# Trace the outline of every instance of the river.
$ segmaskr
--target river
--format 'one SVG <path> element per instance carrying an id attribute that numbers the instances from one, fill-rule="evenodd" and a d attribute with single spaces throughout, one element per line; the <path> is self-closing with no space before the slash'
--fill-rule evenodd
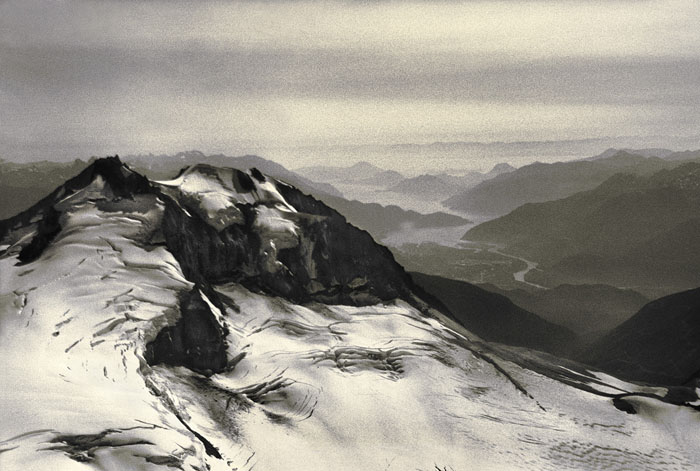
<path id="1" fill-rule="evenodd" d="M 461 241 L 460 246 L 467 248 L 475 249 L 478 251 L 484 250 L 483 246 L 487 247 L 486 251 L 493 253 L 509 258 L 520 261 L 526 264 L 526 268 L 520 271 L 513 273 L 513 278 L 518 282 L 540 289 L 548 289 L 545 287 L 525 280 L 525 276 L 531 271 L 537 268 L 538 264 L 535 262 L 510 254 L 501 251 L 504 247 L 498 244 L 482 242 Z"/>

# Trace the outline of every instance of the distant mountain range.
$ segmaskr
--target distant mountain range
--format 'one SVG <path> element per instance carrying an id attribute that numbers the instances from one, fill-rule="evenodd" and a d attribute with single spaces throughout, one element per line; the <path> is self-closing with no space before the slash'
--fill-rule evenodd
<path id="1" fill-rule="evenodd" d="M 447 175 L 437 175 L 424 174 L 415 177 L 404 179 L 394 185 L 387 188 L 387 191 L 413 196 L 417 196 L 427 198 L 433 200 L 441 200 L 462 190 L 463 187 L 457 183 L 449 180 Z"/>
<path id="2" fill-rule="evenodd" d="M 464 239 L 502 244 L 507 251 L 541 263 L 542 272 L 534 271 L 531 279 L 550 286 L 565 283 L 602 283 L 622 287 L 630 287 L 644 293 L 658 296 L 700 285 L 700 240 L 697 236 L 700 231 L 700 163 L 690 162 L 649 175 L 617 174 L 596 188 L 556 201 L 524 205 L 507 215 L 472 228 L 465 234 Z"/>
<path id="3" fill-rule="evenodd" d="M 654 136 L 652 137 L 609 137 L 586 139 L 500 142 L 448 141 L 425 143 L 413 143 L 317 146 L 304 146 L 293 148 L 274 148 L 262 149 L 257 153 L 281 162 L 302 162 L 306 165 L 313 165 L 317 162 L 342 163 L 347 162 L 368 161 L 380 167 L 399 169 L 395 162 L 400 162 L 414 174 L 439 173 L 462 173 L 466 170 L 487 168 L 501 162 L 507 162 L 519 167 L 537 160 L 542 162 L 569 161 L 599 154 L 601 150 L 610 148 L 621 149 L 696 149 L 700 147 L 700 138 L 696 136 L 685 138 Z"/>
<path id="4" fill-rule="evenodd" d="M 452 195 L 459 193 L 482 182 L 493 178 L 502 174 L 512 172 L 516 168 L 506 163 L 496 164 L 493 169 L 488 172 L 483 173 L 479 172 L 470 172 L 464 175 L 452 175 L 447 173 L 435 174 L 423 174 L 416 177 L 403 179 L 394 185 L 387 188 L 388 191 L 414 196 L 415 195 L 425 197 L 436 200 L 441 200 Z"/>
<path id="5" fill-rule="evenodd" d="M 607 151 L 598 158 L 554 163 L 550 164 L 537 162 L 483 182 L 467 190 L 448 199 L 443 203 L 449 208 L 467 213 L 494 216 L 504 215 L 524 204 L 550 201 L 566 197 L 579 192 L 592 189 L 617 173 L 630 173 L 640 175 L 649 175 L 662 169 L 678 165 L 676 159 L 677 153 L 666 154 L 664 159 L 619 150 L 606 158 Z"/>
<path id="6" fill-rule="evenodd" d="M 331 166 L 313 166 L 298 168 L 296 172 L 312 180 L 324 182 L 341 182 L 345 183 L 350 182 L 362 182 L 369 183 L 376 182 L 377 184 L 384 185 L 389 183 L 381 180 L 382 176 L 390 181 L 396 181 L 404 177 L 396 171 L 388 171 L 365 161 L 361 161 L 349 167 Z"/>
<path id="7" fill-rule="evenodd" d="M 371 185 L 379 187 L 385 187 L 392 184 L 402 181 L 405 177 L 400 173 L 396 171 L 392 170 L 379 171 L 381 172 L 376 173 L 372 176 L 358 181 L 358 183 L 366 185 Z"/>
<path id="8" fill-rule="evenodd" d="M 674 152 L 665 156 L 666 161 L 667 160 L 677 161 L 694 160 L 700 159 L 700 150 L 693 150 L 695 151 L 685 150 L 687 151 Z"/>
<path id="9" fill-rule="evenodd" d="M 436 201 L 440 201 L 476 185 L 481 182 L 495 177 L 501 174 L 512 171 L 516 169 L 507 163 L 496 164 L 489 172 L 483 172 L 470 171 L 465 174 L 435 173 L 427 173 L 412 177 L 405 177 L 399 172 L 392 170 L 385 170 L 366 161 L 361 161 L 349 167 L 329 166 L 314 166 L 299 168 L 297 172 L 312 180 L 341 185 L 353 184 L 360 186 L 369 185 L 383 188 L 391 192 L 407 195 L 411 197 L 418 197 Z"/>
<path id="10" fill-rule="evenodd" d="M 624 148 L 620 149 L 616 148 L 610 148 L 597 155 L 579 160 L 589 160 L 587 161 L 605 159 L 611 157 L 621 152 L 625 152 L 630 154 L 639 155 L 649 158 L 650 157 L 667 158 L 669 155 L 674 154 L 674 150 L 659 148 L 652 148 L 640 149 Z"/>

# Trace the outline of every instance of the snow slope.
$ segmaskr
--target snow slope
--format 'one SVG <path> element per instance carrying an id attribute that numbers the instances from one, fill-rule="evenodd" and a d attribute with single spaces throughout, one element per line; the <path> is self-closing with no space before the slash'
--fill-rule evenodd
<path id="1" fill-rule="evenodd" d="M 8 247 L 0 254 L 0 447 L 0 470 L 255 470 L 452 469 L 456 470 L 690 469 L 700 464 L 698 411 L 682 402 L 697 404 L 697 394 L 687 390 L 685 400 L 670 400 L 664 388 L 643 388 L 532 352 L 487 345 L 414 297 L 342 305 L 312 299 L 302 303 L 222 278 L 208 285 L 188 278 L 178 258 L 163 241 L 161 230 L 167 205 L 177 201 L 185 212 L 196 211 L 218 231 L 237 223 L 236 212 L 252 208 L 260 231 L 269 246 L 288 247 L 307 236 L 298 216 L 305 209 L 284 197 L 273 179 L 238 191 L 228 171 L 187 173 L 129 197 L 114 196 L 109 179 L 96 176 L 90 184 L 60 198 L 60 230 L 35 260 L 20 263 L 20 251 L 39 229 L 17 223 L 0 243 Z M 203 311 L 224 337 L 226 367 L 213 371 L 157 360 L 152 345 L 159 334 L 187 320 L 195 331 Z M 197 298 L 197 312 L 188 310 L 184 294 Z M 189 345 L 191 355 L 201 355 L 200 345 Z M 282 265 L 288 259 L 278 254 L 273 259 Z M 363 286 L 358 280 L 345 289 Z"/>

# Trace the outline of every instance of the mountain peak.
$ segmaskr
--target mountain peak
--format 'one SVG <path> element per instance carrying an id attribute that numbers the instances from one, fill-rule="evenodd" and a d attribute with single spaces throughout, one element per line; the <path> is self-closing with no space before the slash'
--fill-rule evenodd
<path id="1" fill-rule="evenodd" d="M 199 283 L 238 282 L 257 290 L 299 301 L 316 301 L 361 305 L 398 298 L 410 299 L 410 279 L 388 250 L 376 244 L 368 233 L 350 225 L 342 215 L 293 187 L 264 175 L 254 167 L 246 171 L 203 164 L 187 167 L 174 180 L 152 181 L 134 171 L 115 156 L 96 160 L 75 177 L 66 182 L 32 208 L 0 224 L 0 244 L 9 245 L 12 253 L 19 253 L 20 263 L 30 263 L 39 259 L 55 238 L 71 224 L 71 215 L 94 208 L 96 219 L 109 219 L 112 213 L 133 210 L 162 214 L 146 232 L 157 234 L 176 258 L 189 278 Z"/>
<path id="2" fill-rule="evenodd" d="M 135 194 L 150 192 L 151 184 L 147 178 L 132 170 L 116 155 L 108 157 L 91 159 L 90 163 L 77 175 L 67 180 L 47 196 L 28 209 L 4 221 L 0 227 L 18 223 L 29 215 L 44 211 L 89 186 L 98 180 L 100 185 L 107 185 L 114 196 L 121 198 L 131 197 Z"/>
<path id="3" fill-rule="evenodd" d="M 504 162 L 503 163 L 499 163 L 494 166 L 488 173 L 491 174 L 498 174 L 508 172 L 515 170 L 517 169 L 508 163 Z"/>
<path id="4" fill-rule="evenodd" d="M 382 169 L 366 161 L 361 161 L 356 163 L 350 167 L 348 168 L 355 170 L 377 171 L 381 171 Z"/>
<path id="5" fill-rule="evenodd" d="M 632 158 L 639 158 L 641 157 L 646 158 L 646 157 L 640 154 L 638 154 L 633 151 L 629 149 L 621 149 L 623 150 L 619 150 L 609 157 L 609 159 Z"/>
<path id="6" fill-rule="evenodd" d="M 77 191 L 89 185 L 98 177 L 102 178 L 119 197 L 128 197 L 135 193 L 143 193 L 149 191 L 150 184 L 147 178 L 134 171 L 121 161 L 118 155 L 93 160 L 79 175 L 67 181 L 63 186 L 64 192 L 72 192 Z"/>

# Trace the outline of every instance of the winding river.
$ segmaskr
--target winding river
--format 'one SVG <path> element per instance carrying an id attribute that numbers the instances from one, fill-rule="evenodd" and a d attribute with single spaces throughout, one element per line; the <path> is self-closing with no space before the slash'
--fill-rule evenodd
<path id="1" fill-rule="evenodd" d="M 513 274 L 515 281 L 540 289 L 548 289 L 545 287 L 525 280 L 525 275 L 537 267 L 538 263 L 514 255 L 502 252 L 501 250 L 503 246 L 491 243 L 479 242 L 462 241 L 460 245 L 463 247 L 468 248 L 476 249 L 477 252 L 482 251 L 484 246 L 488 247 L 486 251 L 493 253 L 509 258 L 520 261 L 526 264 L 526 268 Z"/>

